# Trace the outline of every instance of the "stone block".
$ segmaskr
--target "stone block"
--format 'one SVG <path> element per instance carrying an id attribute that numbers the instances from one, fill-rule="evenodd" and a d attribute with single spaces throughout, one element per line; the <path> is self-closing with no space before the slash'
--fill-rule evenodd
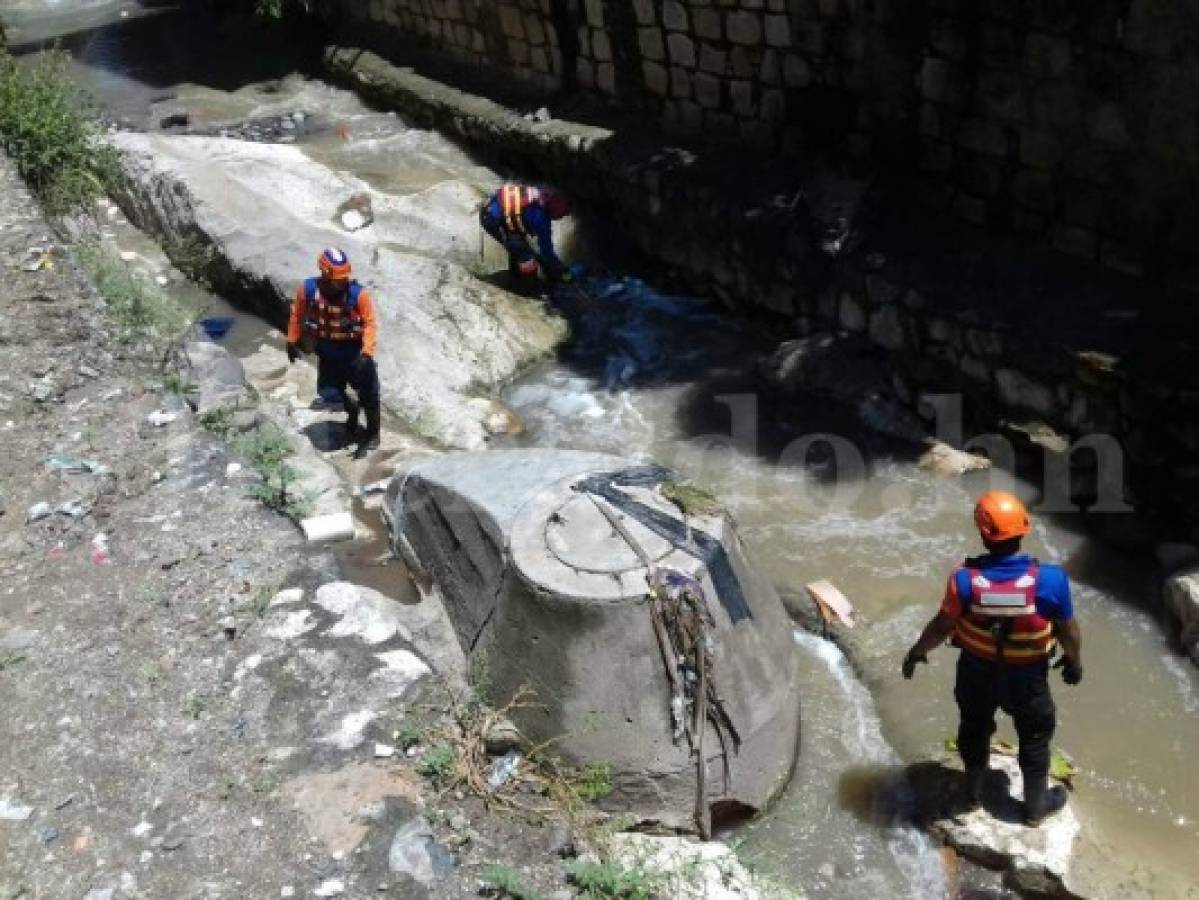
<path id="1" fill-rule="evenodd" d="M 1017 233 L 1043 235 L 1047 229 L 1049 220 L 1047 215 L 1029 210 L 1022 207 L 1013 207 L 1010 212 L 1012 226 Z"/>
<path id="2" fill-rule="evenodd" d="M 694 77 L 694 86 L 696 99 L 701 106 L 709 110 L 718 109 L 721 105 L 722 92 L 721 81 L 711 75 L 701 72 Z"/>
<path id="3" fill-rule="evenodd" d="M 807 61 L 797 54 L 791 53 L 784 58 L 783 69 L 784 82 L 788 88 L 798 89 L 806 87 L 811 83 L 812 77 L 811 69 Z"/>
<path id="4" fill-rule="evenodd" d="M 965 120 L 961 125 L 956 136 L 956 143 L 963 148 L 979 153 L 1002 157 L 1008 156 L 1009 142 L 1004 130 L 993 122 L 978 118 Z"/>
<path id="5" fill-rule="evenodd" d="M 903 349 L 906 343 L 901 311 L 894 305 L 889 305 L 875 311 L 870 317 L 869 326 L 869 335 L 872 341 L 882 347 L 895 351 Z"/>
<path id="6" fill-rule="evenodd" d="M 649 92 L 659 96 L 666 96 L 669 88 L 669 72 L 662 64 L 648 60 L 642 61 L 643 83 Z"/>
<path id="7" fill-rule="evenodd" d="M 926 331 L 929 341 L 953 344 L 960 339 L 960 327 L 952 320 L 936 317 L 932 317 L 927 320 Z"/>
<path id="8" fill-rule="evenodd" d="M 1075 128 L 1082 123 L 1082 106 L 1076 89 L 1068 80 L 1058 82 L 1044 82 L 1038 85 L 1036 90 L 1031 92 L 1029 100 L 1031 120 L 1047 130 L 1059 132 Z"/>
<path id="9" fill-rule="evenodd" d="M 1053 245 L 1058 251 L 1071 255 L 1094 260 L 1096 253 L 1098 240 L 1094 232 L 1086 229 L 1072 226 L 1059 226 L 1053 233 Z"/>
<path id="10" fill-rule="evenodd" d="M 1128 130 L 1124 114 L 1120 107 L 1113 103 L 1102 103 L 1093 108 L 1087 116 L 1088 133 L 1095 139 L 1122 148 L 1130 146 L 1132 142 Z"/>
<path id="11" fill-rule="evenodd" d="M 1141 277 L 1145 274 L 1144 261 L 1144 253 L 1136 248 L 1127 244 L 1105 240 L 1101 243 L 1099 258 L 1101 263 L 1108 268 L 1133 277 Z"/>
<path id="12" fill-rule="evenodd" d="M 919 118 L 919 131 L 924 137 L 940 138 L 943 134 L 941 122 L 941 109 L 933 103 L 922 103 Z"/>
<path id="13" fill-rule="evenodd" d="M 603 28 L 605 24 L 603 9 L 603 0 L 584 0 L 584 5 L 587 24 L 594 28 Z M 644 0 L 651 8 L 651 16 L 652 14 L 652 4 L 651 0 Z"/>
<path id="14" fill-rule="evenodd" d="M 673 33 L 667 36 L 667 44 L 672 64 L 689 68 L 695 68 L 696 64 L 695 46 L 692 40 L 688 35 L 681 33 Z"/>
<path id="15" fill-rule="evenodd" d="M 750 118 L 755 114 L 753 86 L 751 82 L 735 80 L 729 83 L 729 91 L 734 111 L 740 116 Z"/>
<path id="16" fill-rule="evenodd" d="M 734 77 L 744 79 L 751 79 L 755 74 L 755 67 L 749 51 L 743 47 L 733 47 L 729 55 L 729 60 L 731 72 Z"/>
<path id="17" fill-rule="evenodd" d="M 641 55 L 646 59 L 657 61 L 665 61 L 665 50 L 661 28 L 651 27 L 638 29 L 638 38 Z"/>
<path id="18" fill-rule="evenodd" d="M 1013 68 L 1018 66 L 1023 54 L 1023 45 L 1015 29 L 1004 25 L 993 23 L 983 25 L 979 30 L 979 40 L 978 57 L 985 65 L 1004 68 Z"/>
<path id="19" fill-rule="evenodd" d="M 578 41 L 578 52 L 580 56 L 588 57 L 592 55 L 591 50 L 591 30 L 585 26 L 581 26 L 577 31 Z"/>
<path id="20" fill-rule="evenodd" d="M 731 43 L 747 46 L 753 46 L 761 43 L 763 36 L 762 17 L 754 13 L 746 11 L 739 11 L 726 14 L 725 28 L 728 39 Z"/>
<path id="21" fill-rule="evenodd" d="M 861 303 L 849 293 L 845 292 L 841 295 L 838 308 L 838 321 L 841 328 L 852 333 L 860 333 L 866 331 L 867 321 L 866 313 Z"/>
<path id="22" fill-rule="evenodd" d="M 764 0 L 740 0 L 740 6 L 745 9 L 752 10 L 761 10 L 764 8 L 765 4 Z"/>
<path id="23" fill-rule="evenodd" d="M 576 60 L 576 77 L 580 86 L 584 88 L 591 88 L 595 86 L 596 82 L 594 66 L 590 60 L 579 56 Z"/>
<path id="24" fill-rule="evenodd" d="M 919 167 L 920 171 L 929 175 L 946 176 L 954 169 L 954 151 L 952 146 L 944 142 L 933 140 L 926 140 L 921 142 L 920 148 Z"/>
<path id="25" fill-rule="evenodd" d="M 535 15 L 527 15 L 525 18 L 525 30 L 526 38 L 531 45 L 538 46 L 546 42 L 546 37 L 545 30 L 540 18 Z"/>
<path id="26" fill-rule="evenodd" d="M 703 123 L 703 109 L 696 103 L 687 99 L 679 104 L 679 112 L 681 125 L 684 131 L 691 133 L 695 133 L 701 130 Z"/>
<path id="27" fill-rule="evenodd" d="M 926 100 L 960 107 L 966 100 L 968 83 L 964 72 L 951 62 L 937 57 L 927 57 L 923 63 L 920 75 L 920 92 Z"/>
<path id="28" fill-rule="evenodd" d="M 770 46 L 780 48 L 790 47 L 791 41 L 790 19 L 784 15 L 766 15 L 765 20 L 765 33 L 766 43 Z"/>
<path id="29" fill-rule="evenodd" d="M 1102 204 L 1102 192 L 1096 187 L 1086 182 L 1071 181 L 1066 183 L 1063 193 L 1065 198 L 1064 209 L 1064 218 L 1067 223 L 1087 228 L 1095 228 L 1099 221 Z"/>
<path id="30" fill-rule="evenodd" d="M 769 49 L 763 54 L 758 73 L 759 80 L 765 84 L 773 86 L 781 83 L 781 69 L 779 52 L 774 49 Z"/>
<path id="31" fill-rule="evenodd" d="M 717 41 L 722 39 L 721 17 L 718 11 L 708 8 L 697 8 L 692 11 L 693 27 L 694 34 L 700 39 Z"/>
<path id="32" fill-rule="evenodd" d="M 828 29 L 825 22 L 806 19 L 796 20 L 792 38 L 796 47 L 811 58 L 819 58 L 826 54 L 828 39 Z"/>
<path id="33" fill-rule="evenodd" d="M 612 53 L 609 35 L 604 31 L 593 31 L 591 44 L 592 48 L 592 54 L 597 61 L 602 62 L 608 62 L 612 60 Z"/>
<path id="34" fill-rule="evenodd" d="M 1012 195 L 1016 202 L 1022 205 L 1041 212 L 1049 212 L 1056 207 L 1056 195 L 1054 182 L 1051 176 L 1042 170 L 1030 169 L 1023 169 L 1015 175 L 1012 184 Z"/>
<path id="35" fill-rule="evenodd" d="M 1020 137 L 1020 160 L 1022 164 L 1039 169 L 1052 169 L 1062 161 L 1064 154 L 1064 148 L 1058 137 L 1051 133 L 1033 128 L 1023 128 Z"/>
<path id="36" fill-rule="evenodd" d="M 708 44 L 700 44 L 699 67 L 702 71 L 718 75 L 722 75 L 726 72 L 727 56 L 726 51 Z"/>
<path id="37" fill-rule="evenodd" d="M 508 50 L 510 58 L 514 64 L 522 66 L 528 64 L 530 59 L 530 50 L 529 46 L 525 41 L 512 38 L 508 39 Z"/>
<path id="38" fill-rule="evenodd" d="M 963 153 L 964 158 L 961 165 L 958 180 L 960 185 L 969 193 L 992 200 L 1001 192 L 1004 182 L 1004 163 L 995 157 L 978 154 Z"/>
<path id="39" fill-rule="evenodd" d="M 596 84 L 601 91 L 610 95 L 615 95 L 616 91 L 615 74 L 615 69 L 613 64 L 608 62 L 598 63 L 596 70 Z"/>
<path id="40" fill-rule="evenodd" d="M 968 42 L 964 33 L 959 27 L 956 20 L 947 17 L 934 19 L 930 24 L 928 32 L 930 44 L 937 54 L 943 57 L 956 62 L 961 62 L 966 58 L 968 51 Z"/>
<path id="41" fill-rule="evenodd" d="M 678 0 L 664 0 L 662 7 L 662 22 L 666 30 L 686 32 L 689 27 L 688 15 L 685 6 Z"/>
<path id="42" fill-rule="evenodd" d="M 1012 121 L 1023 121 L 1027 114 L 1022 80 L 1014 73 L 1002 70 L 993 70 L 981 73 L 978 79 L 978 103 L 983 115 L 989 118 Z"/>
<path id="43" fill-rule="evenodd" d="M 1025 72 L 1037 78 L 1056 78 L 1064 76 L 1069 70 L 1073 59 L 1073 52 L 1069 39 L 1034 31 L 1025 37 L 1024 45 L 1023 68 Z"/>
<path id="44" fill-rule="evenodd" d="M 504 35 L 510 38 L 520 39 L 524 37 L 524 25 L 522 16 L 518 8 L 508 6 L 500 6 L 498 10 L 501 28 Z"/>
<path id="45" fill-rule="evenodd" d="M 760 115 L 763 120 L 774 123 L 786 120 L 787 107 L 785 94 L 779 89 L 770 89 L 763 94 L 760 109 Z"/>
<path id="46" fill-rule="evenodd" d="M 547 74 L 551 72 L 550 58 L 546 47 L 540 46 L 530 48 L 530 65 L 533 70 L 542 74 Z"/>
<path id="47" fill-rule="evenodd" d="M 672 96 L 679 99 L 687 99 L 691 97 L 692 93 L 692 76 L 690 70 L 676 66 L 671 68 L 670 72 L 671 92 Z"/>
<path id="48" fill-rule="evenodd" d="M 952 206 L 954 214 L 967 221 L 980 226 L 987 224 L 988 214 L 988 207 L 985 199 L 960 191 L 954 198 Z"/>

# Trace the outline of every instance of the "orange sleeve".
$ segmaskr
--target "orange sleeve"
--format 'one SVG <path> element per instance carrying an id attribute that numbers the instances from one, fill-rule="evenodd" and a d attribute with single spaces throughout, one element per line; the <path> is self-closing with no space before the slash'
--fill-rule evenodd
<path id="1" fill-rule="evenodd" d="M 291 307 L 287 329 L 287 343 L 298 343 L 301 338 L 301 324 L 305 313 L 306 301 L 302 284 L 298 289 Z"/>
<path id="2" fill-rule="evenodd" d="M 963 611 L 962 607 L 962 603 L 957 590 L 956 583 L 955 573 L 951 574 L 947 582 L 945 593 L 941 606 L 941 612 L 955 620 L 961 617 Z"/>
<path id="3" fill-rule="evenodd" d="M 365 290 L 360 293 L 358 301 L 359 309 L 363 322 L 363 354 L 375 358 L 377 343 L 377 321 L 373 299 L 369 293 Z"/>

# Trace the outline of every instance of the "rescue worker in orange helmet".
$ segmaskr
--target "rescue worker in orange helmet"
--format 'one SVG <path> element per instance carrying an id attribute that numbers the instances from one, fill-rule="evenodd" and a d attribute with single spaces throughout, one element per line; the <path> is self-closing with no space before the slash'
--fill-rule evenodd
<path id="1" fill-rule="evenodd" d="M 483 229 L 507 250 L 510 280 L 515 285 L 536 275 L 539 267 L 550 281 L 570 282 L 573 278 L 571 270 L 561 262 L 554 249 L 551 223 L 570 215 L 571 207 L 569 199 L 556 190 L 508 184 L 499 188 L 480 209 L 480 222 Z M 530 244 L 531 239 L 536 241 L 536 251 Z"/>
<path id="2" fill-rule="evenodd" d="M 1050 742 L 1056 726 L 1056 712 L 1048 681 L 1049 662 L 1059 642 L 1064 655 L 1053 668 L 1062 668 L 1064 682 L 1074 686 L 1082 681 L 1081 632 L 1073 612 L 1068 576 L 1058 566 L 1042 563 L 1019 551 L 1022 539 L 1030 530 L 1029 514 L 1018 498 L 1008 492 L 992 491 L 980 496 L 973 515 L 987 553 L 967 560 L 950 575 L 941 608 L 903 659 L 902 675 L 910 680 L 918 663 L 927 662 L 927 654 L 950 638 L 960 650 L 954 694 L 960 711 L 958 746 L 966 772 L 965 800 L 977 808 L 983 793 L 997 708 L 1012 716 L 1019 739 L 1018 759 L 1024 781 L 1024 822 L 1033 828 L 1066 805 L 1065 788 L 1048 786 Z"/>
<path id="3" fill-rule="evenodd" d="M 287 351 L 290 362 L 294 363 L 303 352 L 315 352 L 318 358 L 318 391 L 325 402 L 343 401 L 346 413 L 346 442 L 356 442 L 355 458 L 360 459 L 379 446 L 380 422 L 380 389 L 375 357 L 377 345 L 377 321 L 372 297 L 352 276 L 351 264 L 346 254 L 337 248 L 328 248 L 318 258 L 320 277 L 306 279 L 298 289 L 291 310 L 287 334 Z M 357 401 L 345 393 L 347 386 L 352 387 L 357 396 Z M 359 417 L 360 408 L 365 415 L 366 427 L 362 429 Z"/>

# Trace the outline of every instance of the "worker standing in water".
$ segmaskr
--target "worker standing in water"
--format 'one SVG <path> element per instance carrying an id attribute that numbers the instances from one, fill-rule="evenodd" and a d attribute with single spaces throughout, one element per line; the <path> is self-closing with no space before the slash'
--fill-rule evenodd
<path id="1" fill-rule="evenodd" d="M 315 352 L 318 358 L 318 392 L 326 402 L 342 401 L 347 414 L 345 429 L 347 443 L 355 442 L 355 459 L 362 459 L 380 444 L 380 388 L 375 358 L 377 346 L 377 322 L 372 297 L 352 276 L 352 267 L 346 254 L 338 248 L 325 249 L 318 259 L 319 277 L 306 279 L 299 288 L 291 308 L 287 334 L 289 362 L 294 363 L 303 352 Z M 366 427 L 362 429 L 359 417 L 360 408 L 365 415 Z M 357 396 L 357 401 L 344 392 L 351 386 Z"/>
<path id="2" fill-rule="evenodd" d="M 1041 563 L 1020 551 L 1021 540 L 1031 531 L 1028 513 L 1017 497 L 1004 491 L 984 493 L 975 506 L 974 518 L 987 553 L 967 560 L 950 575 L 941 608 L 903 659 L 902 675 L 910 680 L 917 664 L 927 662 L 927 653 L 951 638 L 960 651 L 954 695 L 960 710 L 958 748 L 965 768 L 967 801 L 976 808 L 981 802 L 997 708 L 1012 716 L 1019 740 L 1018 759 L 1024 782 L 1024 823 L 1033 828 L 1066 805 L 1066 793 L 1061 786 L 1048 787 L 1050 744 L 1056 725 L 1056 712 L 1048 681 L 1049 664 L 1056 641 L 1064 652 L 1058 666 L 1067 684 L 1078 685 L 1083 676 L 1080 627 L 1074 618 L 1068 577 L 1060 567 Z"/>
<path id="3" fill-rule="evenodd" d="M 573 280 L 572 272 L 557 256 L 553 242 L 552 223 L 571 214 L 570 200 L 556 190 L 512 184 L 506 184 L 493 193 L 480 209 L 480 222 L 483 229 L 504 248 L 508 255 L 509 276 L 514 287 L 533 279 L 540 269 L 551 282 L 569 282 Z M 536 248 L 530 242 L 535 240 Z"/>

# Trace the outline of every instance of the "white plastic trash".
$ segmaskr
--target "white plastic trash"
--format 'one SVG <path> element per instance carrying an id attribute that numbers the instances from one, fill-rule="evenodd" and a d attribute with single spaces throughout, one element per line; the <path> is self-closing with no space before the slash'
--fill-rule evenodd
<path id="1" fill-rule="evenodd" d="M 355 533 L 352 517 L 348 511 L 340 513 L 317 516 L 305 519 L 300 523 L 304 535 L 309 542 L 323 542 L 349 540 L 353 538 Z"/>

